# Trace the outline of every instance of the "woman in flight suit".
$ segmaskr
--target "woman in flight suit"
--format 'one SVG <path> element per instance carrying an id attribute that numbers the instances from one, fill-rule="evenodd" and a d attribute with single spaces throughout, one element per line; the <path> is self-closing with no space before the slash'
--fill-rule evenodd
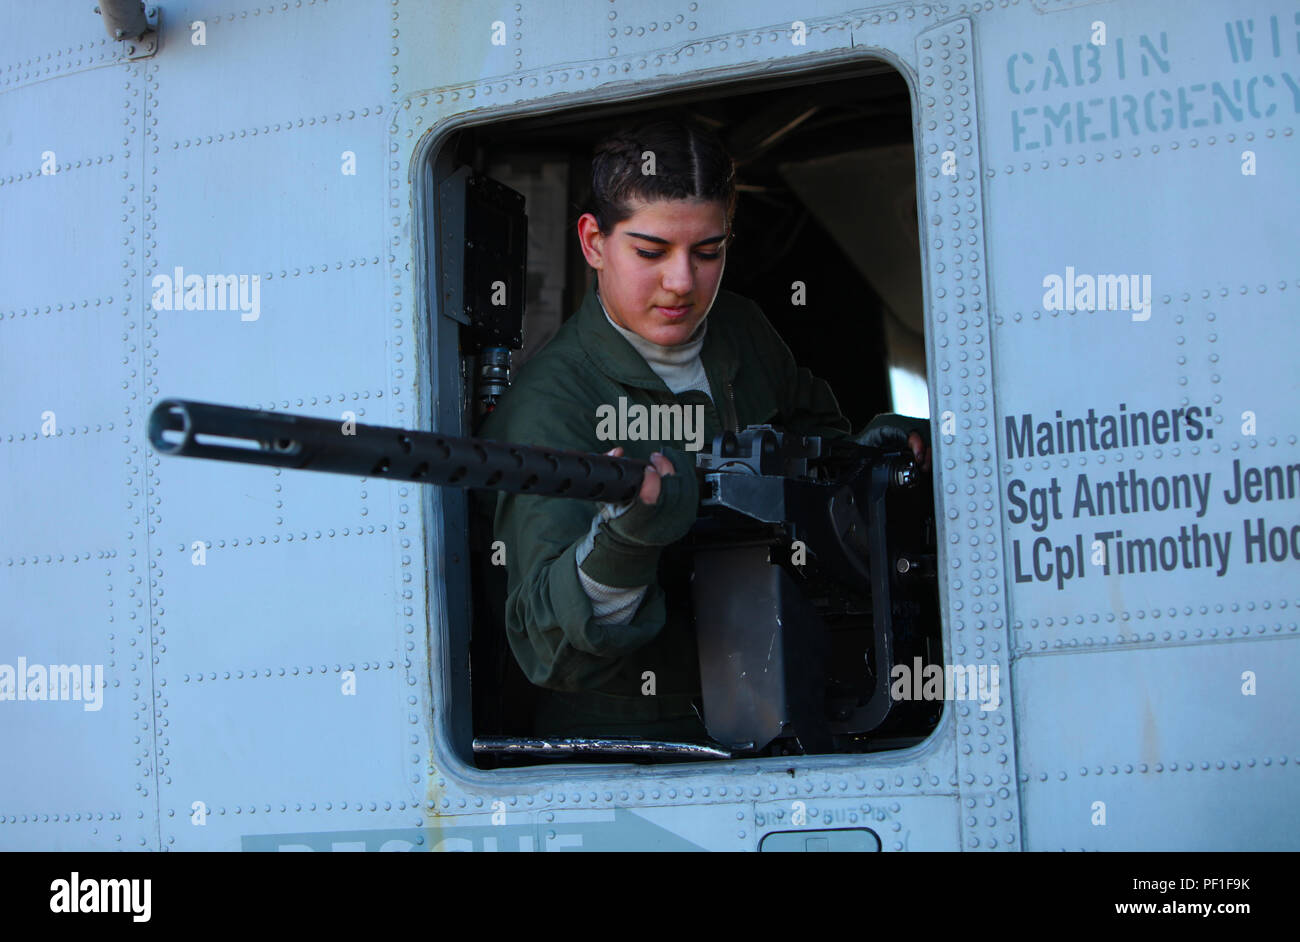
<path id="1" fill-rule="evenodd" d="M 685 584 L 665 550 L 688 533 L 696 518 L 699 497 L 692 456 L 701 439 L 646 438 L 629 422 L 627 440 L 610 449 L 611 412 L 674 404 L 702 418 L 704 443 L 725 430 L 765 423 L 798 433 L 838 439 L 852 432 L 828 385 L 798 364 L 755 303 L 720 287 L 736 200 L 733 162 L 713 135 L 675 122 L 658 122 L 609 136 L 597 146 L 593 164 L 593 211 L 578 219 L 578 234 L 584 255 L 597 277 L 574 315 L 526 365 L 480 432 L 487 438 L 649 460 L 638 497 L 622 505 L 603 505 L 594 516 L 589 502 L 525 495 L 497 494 L 492 535 L 506 545 L 507 579 L 504 619 L 511 650 L 527 678 L 542 690 L 533 726 L 536 735 L 602 736 L 699 741 L 708 737 L 691 702 L 700 694 L 697 655 Z M 928 421 L 883 414 L 857 439 L 872 444 L 906 439 L 922 466 L 929 468 Z M 657 428 L 661 437 L 683 430 Z"/>

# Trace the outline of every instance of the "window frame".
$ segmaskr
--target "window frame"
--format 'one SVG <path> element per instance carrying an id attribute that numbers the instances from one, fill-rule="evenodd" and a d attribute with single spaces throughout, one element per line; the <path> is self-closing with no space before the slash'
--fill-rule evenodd
<path id="1" fill-rule="evenodd" d="M 469 128 L 531 117 L 626 115 L 734 93 L 748 94 L 868 76 L 886 65 L 904 79 L 911 107 L 929 399 L 932 416 L 936 405 L 929 257 L 923 213 L 924 180 L 917 72 L 889 50 L 878 49 L 869 54 L 832 53 L 795 66 L 774 69 L 752 62 L 733 73 L 704 80 L 688 74 L 635 93 L 626 87 L 574 94 L 539 108 L 537 99 L 450 117 L 428 129 L 412 154 L 413 261 L 420 310 L 418 320 L 420 419 L 424 427 L 448 428 L 444 424 L 433 425 L 432 404 L 438 403 L 437 422 L 456 418 L 455 434 L 468 434 L 468 404 L 461 400 L 466 375 L 459 355 L 458 322 L 442 313 L 439 303 L 439 267 L 435 257 L 438 213 L 437 182 L 456 168 L 447 146 L 454 134 Z M 923 741 L 909 747 L 878 752 L 666 762 L 647 765 L 619 762 L 548 763 L 488 770 L 476 767 L 472 752 L 472 707 L 468 669 L 471 605 L 465 492 L 429 486 L 422 495 L 426 579 L 429 698 L 434 711 L 432 748 L 439 772 L 467 788 L 561 780 L 569 783 L 634 781 L 650 773 L 663 780 L 715 776 L 723 765 L 767 772 L 798 768 L 809 772 L 914 766 L 955 739 L 955 711 L 945 704 L 938 724 Z M 943 532 L 940 463 L 935 460 L 933 479 L 939 561 L 940 638 L 944 664 L 952 662 Z"/>

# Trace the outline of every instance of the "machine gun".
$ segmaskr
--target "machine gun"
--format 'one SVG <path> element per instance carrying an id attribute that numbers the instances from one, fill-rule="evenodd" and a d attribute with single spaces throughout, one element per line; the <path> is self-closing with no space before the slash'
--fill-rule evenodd
<path id="1" fill-rule="evenodd" d="M 930 664 L 939 652 L 932 499 L 909 453 L 888 452 L 846 441 L 794 435 L 766 426 L 752 426 L 739 433 L 724 433 L 696 461 L 705 483 L 700 520 L 688 538 L 693 554 L 692 596 L 699 647 L 705 718 L 709 734 L 737 752 L 788 751 L 792 738 L 800 751 L 815 753 L 858 751 L 887 731 L 920 737 L 938 721 L 934 703 L 896 702 L 889 693 L 893 666 L 919 656 Z"/>
<path id="2" fill-rule="evenodd" d="M 721 435 L 695 461 L 702 482 L 701 517 L 681 546 L 692 558 L 691 593 L 700 659 L 705 724 L 714 744 L 505 739 L 475 741 L 475 751 L 500 755 L 569 756 L 585 753 L 709 758 L 793 752 L 819 753 L 870 749 L 886 735 L 919 739 L 938 722 L 936 704 L 894 701 L 888 688 L 892 668 L 916 656 L 935 664 L 938 651 L 933 505 L 909 454 L 755 426 Z M 153 408 L 148 435 L 156 452 L 431 484 L 609 502 L 629 501 L 638 494 L 646 461 L 170 399 Z"/>

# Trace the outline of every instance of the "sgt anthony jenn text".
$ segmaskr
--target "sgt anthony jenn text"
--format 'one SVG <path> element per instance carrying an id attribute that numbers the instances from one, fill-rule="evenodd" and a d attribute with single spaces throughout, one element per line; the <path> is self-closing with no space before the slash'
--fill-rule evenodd
<path id="1" fill-rule="evenodd" d="M 1053 582 L 1060 591 L 1070 582 L 1095 576 L 1131 576 L 1177 570 L 1209 570 L 1222 579 L 1235 557 L 1250 565 L 1269 565 L 1300 559 L 1300 522 L 1251 513 L 1224 530 L 1203 521 L 1214 502 L 1221 499 L 1223 508 L 1248 509 L 1245 505 L 1295 500 L 1300 492 L 1300 463 L 1254 465 L 1235 457 L 1225 472 L 1144 473 L 1134 468 L 1083 471 L 1031 487 L 1021 477 L 1010 478 L 1006 488 L 1009 522 L 1043 534 L 1054 520 L 1106 518 L 1174 512 L 1182 519 L 1153 533 L 1144 516 L 1123 529 L 1121 519 L 1103 529 L 1076 531 L 1064 539 L 1012 537 L 1012 563 L 1016 583 Z M 1116 449 L 1187 445 L 1214 439 L 1212 406 L 1132 411 L 1122 402 L 1115 413 L 1100 414 L 1090 407 L 1085 415 L 1067 417 L 1058 409 L 1052 421 L 1036 421 L 1032 413 L 1005 417 L 1006 453 L 1011 460 L 1094 452 L 1099 465 L 1105 461 L 1104 453 Z"/>

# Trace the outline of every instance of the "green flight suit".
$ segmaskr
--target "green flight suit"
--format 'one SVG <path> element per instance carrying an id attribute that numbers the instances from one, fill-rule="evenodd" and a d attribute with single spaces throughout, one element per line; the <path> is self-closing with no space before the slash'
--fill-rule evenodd
<path id="1" fill-rule="evenodd" d="M 616 588 L 650 585 L 630 624 L 595 625 L 591 603 L 576 572 L 575 555 L 599 507 L 594 502 L 526 495 L 497 494 L 492 538 L 505 543 L 508 585 L 503 614 L 510 647 L 525 676 L 544 693 L 534 723 L 536 734 L 701 739 L 706 735 L 690 704 L 701 688 L 684 569 L 669 563 L 673 548 L 632 559 L 603 549 L 599 540 L 583 564 L 584 574 Z M 827 384 L 796 364 L 791 353 L 754 302 L 722 289 L 709 313 L 701 357 L 716 404 L 700 390 L 674 395 L 635 349 L 608 322 L 591 287 L 576 312 L 549 343 L 521 368 L 513 385 L 479 432 L 484 438 L 600 453 L 622 445 L 627 457 L 643 459 L 666 445 L 685 452 L 684 440 L 603 440 L 597 436 L 599 406 L 665 404 L 702 405 L 705 422 L 703 447 L 708 449 L 719 432 L 764 422 L 804 434 L 841 437 L 852 431 Z M 655 695 L 643 695 L 648 670 L 654 672 Z"/>

